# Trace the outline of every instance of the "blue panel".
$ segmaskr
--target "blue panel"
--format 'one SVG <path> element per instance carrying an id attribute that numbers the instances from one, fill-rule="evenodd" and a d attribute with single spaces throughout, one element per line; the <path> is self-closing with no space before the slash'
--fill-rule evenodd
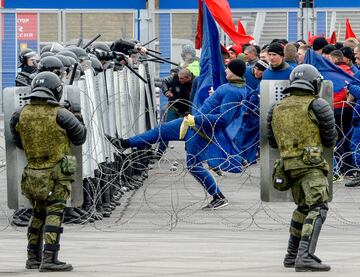
<path id="1" fill-rule="evenodd" d="M 16 66 L 16 22 L 14 13 L 5 13 L 4 16 L 4 39 L 2 42 L 2 88 L 11 87 L 15 86 Z"/>
<path id="2" fill-rule="evenodd" d="M 255 0 L 228 0 L 229 4 L 232 9 L 241 8 L 299 8 L 299 0 L 285 0 L 279 1 L 259 0 L 253 1 Z M 167 0 L 159 0 L 159 9 L 198 9 L 198 0 L 171 1 Z"/>
<path id="3" fill-rule="evenodd" d="M 297 12 L 289 12 L 288 15 L 288 41 L 292 42 L 296 42 L 298 38 L 298 27 Z"/>
<path id="4" fill-rule="evenodd" d="M 43 8 L 50 9 L 64 9 L 68 8 L 77 9 L 82 9 L 84 8 L 89 9 L 146 9 L 146 0 L 133 0 L 129 1 L 121 0 L 113 1 L 115 0 L 100 0 L 102 1 L 94 0 L 64 0 L 60 1 L 42 0 L 5 0 L 5 8 L 16 8 L 29 9 L 27 8 L 39 9 Z"/>
<path id="5" fill-rule="evenodd" d="M 315 3 L 315 7 L 321 8 L 322 7 L 326 7 L 337 8 L 346 7 L 351 8 L 360 7 L 360 1 L 356 0 L 341 0 L 343 1 L 335 0 L 316 0 Z"/>
<path id="6" fill-rule="evenodd" d="M 171 17 L 170 14 L 159 14 L 159 41 L 160 51 L 164 57 L 171 57 L 171 20 L 170 22 Z M 171 65 L 167 63 L 163 63 L 165 64 L 160 64 L 160 77 L 168 76 L 170 73 Z"/>
<path id="7" fill-rule="evenodd" d="M 160 51 L 164 57 L 171 57 L 171 18 L 170 14 L 166 13 L 168 14 L 159 14 L 159 43 Z M 160 64 L 160 77 L 164 77 L 170 75 L 171 64 L 165 63 L 164 64 Z M 160 107 L 162 108 L 168 101 L 168 100 L 161 92 L 160 97 Z"/>
<path id="8" fill-rule="evenodd" d="M 326 31 L 326 12 L 317 12 L 317 28 L 316 33 L 318 36 L 322 36 L 323 33 L 325 37 L 327 36 Z"/>

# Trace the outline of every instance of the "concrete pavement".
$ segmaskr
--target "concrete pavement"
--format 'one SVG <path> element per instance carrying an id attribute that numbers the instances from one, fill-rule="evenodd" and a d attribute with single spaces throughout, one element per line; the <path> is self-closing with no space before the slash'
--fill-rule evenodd
<path id="1" fill-rule="evenodd" d="M 183 146 L 180 142 L 161 160 L 149 172 L 150 177 L 139 190 L 127 193 L 122 200 L 122 205 L 116 209 L 110 218 L 87 225 L 66 225 L 61 244 L 60 259 L 71 262 L 75 269 L 68 273 L 44 273 L 44 276 L 151 276 L 242 276 L 249 277 L 272 276 L 358 276 L 360 269 L 360 217 L 359 213 L 360 189 L 355 188 L 351 189 L 345 188 L 341 182 L 334 184 L 334 199 L 330 206 L 327 221 L 323 229 L 318 245 L 317 255 L 333 267 L 329 273 L 295 273 L 293 269 L 286 269 L 281 265 L 287 244 L 289 223 L 294 204 L 290 203 L 266 203 L 260 201 L 259 170 L 257 165 L 251 167 L 242 174 L 227 174 L 223 177 L 216 177 L 223 191 L 230 201 L 230 205 L 224 209 L 208 212 L 199 210 L 207 201 L 204 191 L 185 170 Z M 26 258 L 26 229 L 10 226 L 8 220 L 13 212 L 6 207 L 6 172 L 0 167 L 0 276 L 40 276 L 37 270 L 25 270 L 24 266 Z M 175 161 L 180 162 L 176 171 L 169 171 Z"/>

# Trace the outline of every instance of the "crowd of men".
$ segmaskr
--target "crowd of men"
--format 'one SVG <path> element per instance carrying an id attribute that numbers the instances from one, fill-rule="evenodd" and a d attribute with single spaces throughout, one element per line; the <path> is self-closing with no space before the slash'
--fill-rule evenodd
<path id="1" fill-rule="evenodd" d="M 312 40 L 307 43 L 303 40 L 292 43 L 284 39 L 275 39 L 270 43 L 261 47 L 257 45 L 231 45 L 227 47 L 221 47 L 222 55 L 225 67 L 232 59 L 239 58 L 246 62 L 246 71 L 244 75 L 245 82 L 251 89 L 247 99 L 252 102 L 253 112 L 246 112 L 249 118 L 243 121 L 245 131 L 254 130 L 247 135 L 256 139 L 243 145 L 243 151 L 244 159 L 249 163 L 255 162 L 257 155 L 257 150 L 251 152 L 250 146 L 255 144 L 258 137 L 258 120 L 250 116 L 256 112 L 259 105 L 258 98 L 254 95 L 259 95 L 259 85 L 262 80 L 288 80 L 291 72 L 296 66 L 304 63 L 304 58 L 308 49 L 312 49 L 348 74 L 358 79 L 360 78 L 360 44 L 354 37 L 331 45 L 324 37 L 312 37 Z M 339 93 L 334 94 L 334 111 L 338 133 L 338 140 L 335 152 L 334 175 L 334 181 L 344 176 L 358 177 L 357 169 L 360 162 L 357 146 L 360 139 L 358 128 L 359 122 L 358 106 L 359 92 L 359 83 L 351 82 Z M 182 57 L 186 57 L 187 61 L 179 72 L 172 73 L 168 78 L 164 78 L 161 90 L 169 100 L 166 121 L 170 121 L 176 118 L 183 117 L 191 111 L 191 107 L 197 88 L 198 75 L 199 69 L 192 69 L 199 66 L 195 53 L 195 49 L 188 44 L 183 48 Z M 360 185 L 360 178 L 355 178 L 346 184 L 347 188 Z M 159 147 L 160 156 L 166 147 Z M 178 109 L 179 104 L 182 108 Z M 247 136 L 244 135 L 246 141 Z"/>

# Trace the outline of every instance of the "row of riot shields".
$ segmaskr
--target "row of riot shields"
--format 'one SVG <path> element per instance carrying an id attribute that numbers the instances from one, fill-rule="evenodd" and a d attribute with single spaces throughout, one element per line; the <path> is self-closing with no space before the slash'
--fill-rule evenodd
<path id="1" fill-rule="evenodd" d="M 95 173 L 101 171 L 104 164 L 113 164 L 119 154 L 106 138 L 105 134 L 125 138 L 141 133 L 157 125 L 156 118 L 155 91 L 153 82 L 150 77 L 148 63 L 141 63 L 136 71 L 149 83 L 144 82 L 126 67 L 120 70 L 109 69 L 95 75 L 92 68 L 86 69 L 83 76 L 72 85 L 64 88 L 63 100 L 68 100 L 72 106 L 80 109 L 88 133 L 86 142 L 81 146 L 74 146 L 72 150 L 79 164 L 75 182 L 73 184 L 71 199 L 67 206 L 80 207 L 84 199 L 83 186 L 84 180 L 93 180 L 100 175 Z M 21 193 L 20 185 L 22 172 L 27 162 L 23 151 L 17 148 L 13 142 L 9 127 L 9 121 L 13 112 L 27 103 L 21 98 L 31 93 L 30 87 L 11 87 L 4 90 L 4 98 L 5 136 L 6 143 L 7 177 L 8 207 L 14 209 L 30 207 L 30 203 Z M 133 155 L 131 148 L 124 154 Z M 111 168 L 119 173 L 120 166 Z M 118 177 L 111 179 L 120 181 Z M 110 178 L 107 183 L 111 183 Z"/>

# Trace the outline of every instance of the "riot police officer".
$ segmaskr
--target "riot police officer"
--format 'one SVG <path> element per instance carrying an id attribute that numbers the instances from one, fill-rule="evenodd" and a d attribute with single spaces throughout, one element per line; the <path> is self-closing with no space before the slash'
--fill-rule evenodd
<path id="1" fill-rule="evenodd" d="M 51 72 L 41 72 L 33 79 L 31 87 L 32 91 L 30 95 L 23 98 L 30 99 L 30 103 L 14 112 L 10 121 L 10 128 L 16 146 L 24 150 L 27 161 L 22 177 L 21 186 L 22 192 L 30 201 L 33 207 L 33 212 L 27 232 L 28 242 L 26 268 L 31 269 L 39 268 L 40 271 L 72 271 L 72 266 L 58 260 L 58 254 L 60 247 L 60 235 L 63 231 L 61 225 L 63 217 L 63 212 L 71 192 L 71 185 L 76 168 L 76 161 L 70 151 L 70 142 L 76 145 L 84 144 L 86 137 L 86 128 L 77 118 L 74 114 L 59 105 L 62 94 L 63 84 L 57 75 Z M 43 238 L 45 242 L 42 254 Z"/>
<path id="2" fill-rule="evenodd" d="M 275 172 L 282 172 L 281 178 L 277 178 L 272 182 L 279 183 L 288 183 L 291 188 L 293 197 L 297 207 L 293 213 L 290 228 L 290 235 L 287 252 L 284 261 L 284 267 L 295 267 L 295 271 L 330 271 L 330 266 L 321 263 L 321 260 L 314 255 L 317 241 L 323 224 L 326 218 L 328 208 L 327 203 L 329 196 L 327 177 L 329 165 L 322 156 L 323 147 L 334 147 L 337 136 L 333 111 L 330 106 L 325 100 L 318 97 L 322 81 L 322 77 L 317 69 L 311 65 L 303 64 L 295 68 L 290 74 L 290 86 L 282 92 L 291 94 L 277 103 L 270 109 L 267 120 L 269 145 L 279 150 L 281 159 L 276 163 Z"/>
<path id="3" fill-rule="evenodd" d="M 22 50 L 19 56 L 19 60 L 20 64 L 18 68 L 18 73 L 15 80 L 16 86 L 26 86 L 31 84 L 32 78 L 29 76 L 32 74 L 37 70 L 37 64 L 38 54 L 33 50 L 29 48 L 26 48 Z"/>

